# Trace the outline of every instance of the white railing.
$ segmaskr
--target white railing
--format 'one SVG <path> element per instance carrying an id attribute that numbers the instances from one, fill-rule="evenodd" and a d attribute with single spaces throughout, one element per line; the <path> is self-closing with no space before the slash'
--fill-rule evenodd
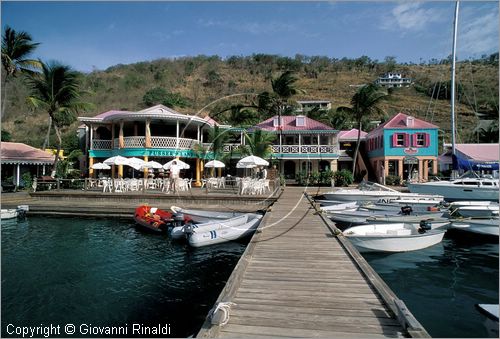
<path id="1" fill-rule="evenodd" d="M 339 151 L 338 146 L 332 145 L 285 145 L 279 146 L 281 145 L 273 145 L 272 148 L 274 153 L 293 154 L 337 154 Z"/>
<path id="2" fill-rule="evenodd" d="M 194 139 L 183 138 L 179 138 L 177 144 L 177 138 L 173 137 L 151 137 L 151 148 L 171 148 L 188 149 L 192 149 L 194 145 L 198 144 L 198 141 Z M 92 149 L 96 150 L 103 149 L 119 149 L 119 138 L 115 138 L 114 140 L 102 140 L 96 139 L 92 141 Z M 135 136 L 133 137 L 124 137 L 124 148 L 145 148 L 145 136 Z"/>
<path id="3" fill-rule="evenodd" d="M 124 137 L 124 148 L 143 148 L 145 145 L 145 137 L 139 136 L 135 136 L 137 137 Z"/>
<path id="4" fill-rule="evenodd" d="M 176 148 L 176 138 L 174 137 L 151 137 L 151 147 L 154 148 Z"/>
<path id="5" fill-rule="evenodd" d="M 105 150 L 112 149 L 112 144 L 111 140 L 105 140 L 95 139 L 93 140 L 92 141 L 92 149 L 97 150 Z"/>

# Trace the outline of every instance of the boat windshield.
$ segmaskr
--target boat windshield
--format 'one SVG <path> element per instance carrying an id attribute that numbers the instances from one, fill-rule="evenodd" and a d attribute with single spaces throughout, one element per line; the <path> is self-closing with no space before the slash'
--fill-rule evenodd
<path id="1" fill-rule="evenodd" d="M 385 191 L 398 192 L 395 190 L 380 184 L 364 180 L 358 185 L 358 189 L 365 191 Z"/>

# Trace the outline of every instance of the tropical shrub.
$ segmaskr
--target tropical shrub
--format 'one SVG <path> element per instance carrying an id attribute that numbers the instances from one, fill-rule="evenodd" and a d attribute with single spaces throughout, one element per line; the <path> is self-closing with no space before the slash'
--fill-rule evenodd
<path id="1" fill-rule="evenodd" d="M 342 187 L 347 186 L 353 183 L 354 179 L 351 171 L 344 169 L 340 171 L 338 171 L 333 173 L 334 185 L 337 187 Z"/>
<path id="2" fill-rule="evenodd" d="M 388 185 L 397 186 L 401 185 L 401 177 L 394 175 L 387 175 L 385 178 L 385 184 Z"/>

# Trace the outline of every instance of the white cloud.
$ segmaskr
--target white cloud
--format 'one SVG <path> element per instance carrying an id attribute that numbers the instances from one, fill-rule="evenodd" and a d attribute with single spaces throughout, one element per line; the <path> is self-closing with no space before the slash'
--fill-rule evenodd
<path id="1" fill-rule="evenodd" d="M 457 40 L 457 47 L 460 55 L 478 55 L 498 52 L 498 44 L 499 34 L 498 23 L 499 19 L 498 14 L 498 9 L 484 13 L 464 11 L 461 19 L 459 15 L 459 32 Z"/>
<path id="2" fill-rule="evenodd" d="M 383 16 L 382 29 L 395 30 L 421 31 L 427 28 L 430 23 L 437 22 L 442 18 L 441 10 L 428 8 L 423 8 L 422 3 L 416 2 L 405 2 L 398 5 L 391 10 L 390 14 Z"/>
<path id="3" fill-rule="evenodd" d="M 224 29 L 228 29 L 240 32 L 248 33 L 256 35 L 265 34 L 271 34 L 279 32 L 288 32 L 295 31 L 296 27 L 290 24 L 276 21 L 266 22 L 248 21 L 244 22 L 219 21 L 208 19 L 210 20 L 198 19 L 198 24 L 205 27 L 219 27 Z"/>

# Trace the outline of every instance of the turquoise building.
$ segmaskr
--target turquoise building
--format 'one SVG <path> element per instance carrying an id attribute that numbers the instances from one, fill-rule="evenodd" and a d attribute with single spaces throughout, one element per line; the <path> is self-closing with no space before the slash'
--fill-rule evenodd
<path id="1" fill-rule="evenodd" d="M 388 175 L 399 176 L 402 180 L 423 181 L 427 181 L 429 176 L 436 175 L 438 170 L 438 165 L 437 161 L 438 153 L 438 126 L 402 113 L 399 113 L 392 118 L 379 126 L 367 134 L 366 139 L 366 150 L 371 166 L 371 168 L 375 170 L 378 181 L 383 182 L 383 178 Z"/>

